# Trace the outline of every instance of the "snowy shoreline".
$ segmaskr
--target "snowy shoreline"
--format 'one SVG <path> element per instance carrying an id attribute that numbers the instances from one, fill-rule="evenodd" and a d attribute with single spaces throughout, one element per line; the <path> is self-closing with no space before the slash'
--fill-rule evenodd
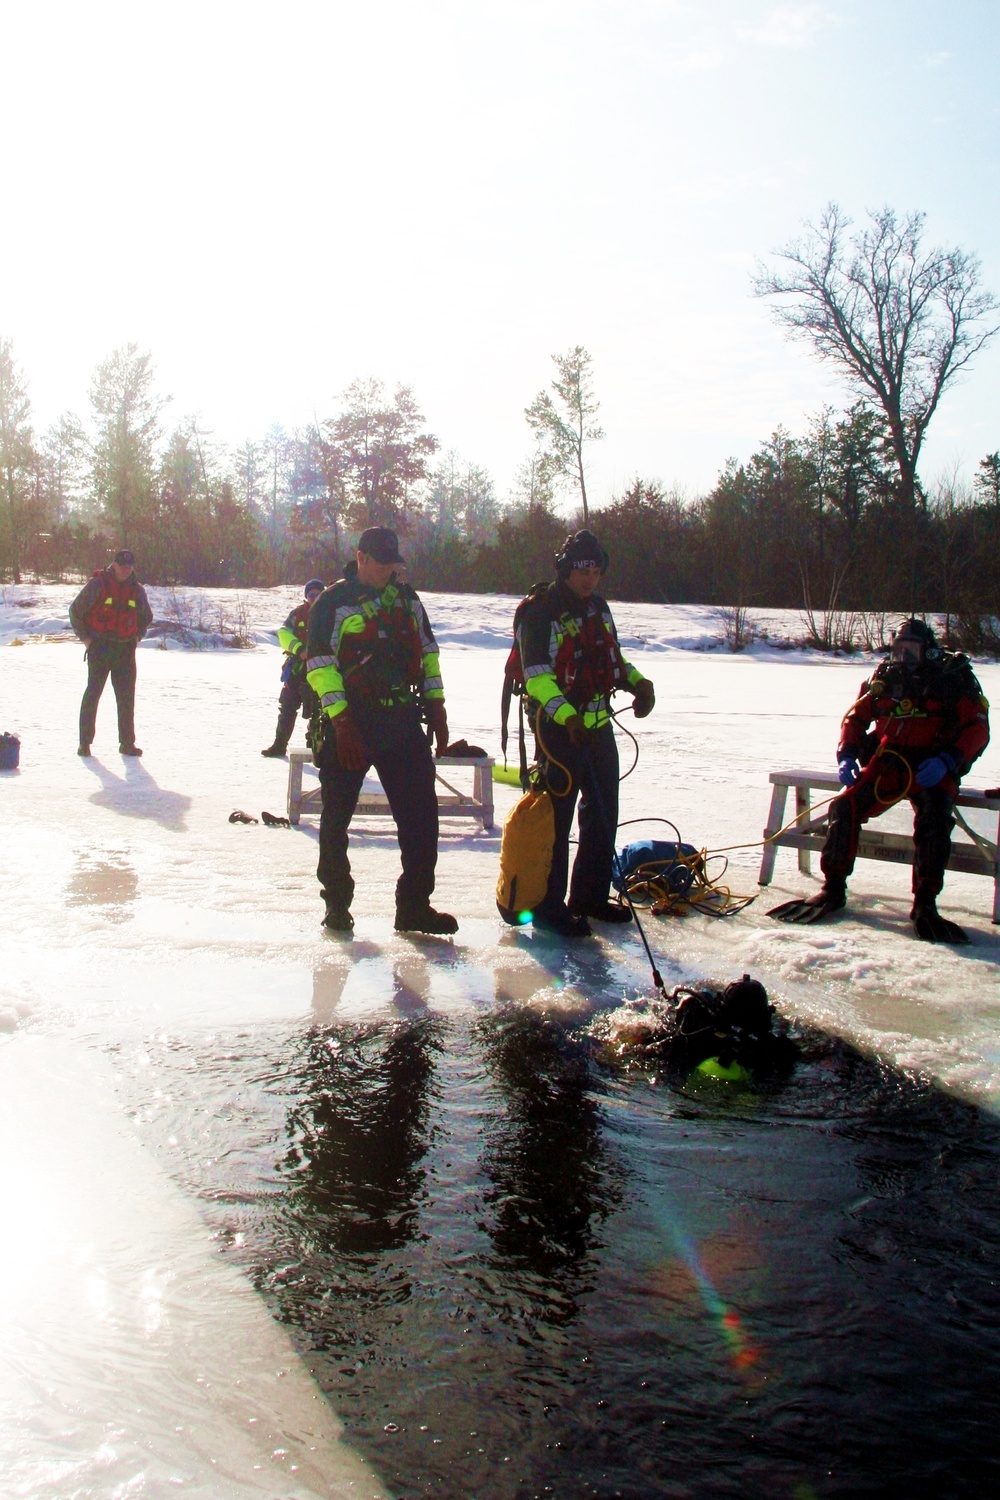
<path id="1" fill-rule="evenodd" d="M 249 646 L 276 645 L 278 628 L 302 596 L 295 586 L 249 589 L 148 586 L 147 591 L 154 614 L 154 624 L 141 649 L 234 649 L 231 638 L 235 630 L 244 629 Z M 625 650 L 708 652 L 728 653 L 722 609 L 710 605 L 637 603 L 616 601 L 611 590 L 610 600 Z M 513 595 L 422 592 L 440 644 L 469 649 L 509 649 L 512 617 L 519 597 Z M 0 588 L 0 646 L 76 639 L 68 623 L 68 608 L 82 584 L 21 583 Z M 864 664 L 879 655 L 860 647 L 854 652 L 824 651 L 804 643 L 806 627 L 801 610 L 749 610 L 757 636 L 740 654 L 766 659 L 805 662 L 844 660 Z M 900 616 L 887 614 L 890 627 Z"/>

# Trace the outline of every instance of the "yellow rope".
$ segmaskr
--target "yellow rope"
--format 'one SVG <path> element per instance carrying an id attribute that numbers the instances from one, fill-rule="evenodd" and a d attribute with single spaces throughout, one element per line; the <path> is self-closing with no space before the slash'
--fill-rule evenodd
<path id="1" fill-rule="evenodd" d="M 554 791 L 549 785 L 547 788 L 552 796 L 561 798 L 569 795 L 574 785 L 572 774 L 567 767 L 553 756 L 546 745 L 541 732 L 541 720 L 544 710 L 540 705 L 536 712 L 534 731 L 539 747 L 547 762 L 555 766 L 563 772 L 567 783 L 564 791 L 560 792 Z"/>

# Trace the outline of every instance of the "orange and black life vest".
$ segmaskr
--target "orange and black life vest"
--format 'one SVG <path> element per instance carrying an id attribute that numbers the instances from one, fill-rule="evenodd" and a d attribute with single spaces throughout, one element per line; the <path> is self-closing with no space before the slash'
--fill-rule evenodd
<path id="1" fill-rule="evenodd" d="M 93 578 L 100 580 L 100 597 L 87 614 L 86 623 L 90 631 L 95 635 L 115 638 L 124 641 L 135 640 L 138 635 L 138 585 L 134 573 L 123 582 L 119 582 L 112 569 L 95 571 Z"/>

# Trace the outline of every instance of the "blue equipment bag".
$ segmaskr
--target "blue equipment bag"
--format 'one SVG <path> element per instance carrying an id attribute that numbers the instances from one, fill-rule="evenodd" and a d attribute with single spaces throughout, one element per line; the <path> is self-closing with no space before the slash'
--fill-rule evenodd
<path id="1" fill-rule="evenodd" d="M 675 894 L 684 894 L 691 887 L 696 870 L 701 868 L 700 850 L 690 844 L 655 840 L 643 840 L 630 843 L 618 853 L 612 877 L 615 888 L 621 892 L 626 881 L 641 866 L 656 867 L 648 872 Z"/>

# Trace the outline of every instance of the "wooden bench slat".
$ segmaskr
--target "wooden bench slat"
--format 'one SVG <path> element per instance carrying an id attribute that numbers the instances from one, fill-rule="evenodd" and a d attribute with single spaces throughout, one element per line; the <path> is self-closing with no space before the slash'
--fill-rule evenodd
<path id="1" fill-rule="evenodd" d="M 839 793 L 842 789 L 836 773 L 795 768 L 770 773 L 769 781 L 773 788 L 758 884 L 771 884 L 778 847 L 796 848 L 800 872 L 809 874 L 811 853 L 821 851 L 824 843 L 828 809 L 821 807 L 816 817 L 811 817 L 810 791 Z M 947 868 L 992 878 L 994 882 L 993 923 L 1000 923 L 1000 797 L 989 797 L 980 789 L 960 788 L 955 806 L 998 812 L 997 830 L 992 840 L 983 839 L 992 852 L 992 857 L 976 843 L 965 837 L 953 842 Z M 867 825 L 861 830 L 857 857 L 912 864 L 914 860 L 913 836 L 874 829 Z M 794 788 L 797 813 L 803 815 L 800 824 L 784 832 L 788 794 Z"/>
<path id="2" fill-rule="evenodd" d="M 439 812 L 450 817 L 470 817 L 479 822 L 486 833 L 494 828 L 494 813 L 492 771 L 493 757 L 444 757 L 435 760 L 435 768 L 469 767 L 474 770 L 472 795 L 465 795 L 436 773 L 436 781 L 448 789 L 437 796 Z M 287 816 L 293 825 L 298 824 L 302 815 L 320 816 L 322 811 L 322 791 L 320 785 L 303 792 L 302 781 L 304 765 L 313 763 L 310 750 L 292 750 L 289 754 L 287 801 Z M 354 816 L 392 816 L 385 792 L 361 790 Z"/>

